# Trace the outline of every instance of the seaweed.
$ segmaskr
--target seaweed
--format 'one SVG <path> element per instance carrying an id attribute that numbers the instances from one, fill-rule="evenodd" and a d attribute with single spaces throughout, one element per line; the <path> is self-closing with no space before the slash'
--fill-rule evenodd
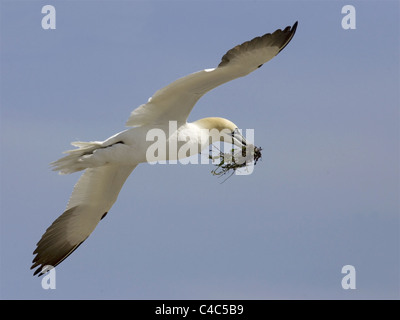
<path id="1" fill-rule="evenodd" d="M 255 165 L 260 160 L 262 156 L 261 152 L 262 148 L 254 146 L 248 147 L 243 146 L 241 150 L 236 149 L 232 148 L 230 153 L 224 153 L 217 148 L 219 152 L 217 156 L 209 155 L 209 159 L 214 161 L 218 159 L 220 163 L 216 164 L 216 168 L 211 171 L 212 174 L 220 177 L 226 175 L 229 171 L 231 173 L 228 178 L 234 174 L 237 169 L 247 167 L 251 163 Z"/>

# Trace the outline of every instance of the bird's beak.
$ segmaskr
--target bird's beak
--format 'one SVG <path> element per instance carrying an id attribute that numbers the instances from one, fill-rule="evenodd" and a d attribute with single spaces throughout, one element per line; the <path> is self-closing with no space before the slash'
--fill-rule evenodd
<path id="1" fill-rule="evenodd" d="M 242 148 L 247 146 L 247 142 L 245 138 L 243 136 L 239 131 L 240 130 L 236 129 L 235 130 L 232 134 L 232 139 L 234 144 L 239 147 Z"/>

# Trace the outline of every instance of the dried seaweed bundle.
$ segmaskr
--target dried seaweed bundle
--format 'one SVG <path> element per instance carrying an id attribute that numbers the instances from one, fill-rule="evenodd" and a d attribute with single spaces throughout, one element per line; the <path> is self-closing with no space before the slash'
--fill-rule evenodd
<path id="1" fill-rule="evenodd" d="M 209 155 L 209 158 L 213 160 L 219 159 L 219 163 L 217 164 L 215 169 L 211 171 L 212 174 L 218 176 L 222 176 L 230 172 L 231 172 L 230 176 L 234 174 L 237 169 L 246 167 L 250 164 L 256 165 L 258 161 L 262 156 L 261 151 L 263 149 L 252 145 L 252 147 L 243 147 L 242 150 L 238 149 L 231 149 L 231 153 L 224 153 L 218 149 L 219 154 L 216 156 Z"/>

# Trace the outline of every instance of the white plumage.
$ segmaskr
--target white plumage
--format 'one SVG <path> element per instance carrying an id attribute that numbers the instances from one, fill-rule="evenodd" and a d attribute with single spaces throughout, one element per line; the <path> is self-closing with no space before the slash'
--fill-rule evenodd
<path id="1" fill-rule="evenodd" d="M 274 57 L 288 44 L 294 35 L 297 27 L 297 21 L 293 26 L 253 39 L 235 47 L 225 54 L 217 68 L 207 69 L 182 77 L 156 92 L 147 103 L 140 106 L 131 113 L 126 125 L 132 128 L 121 132 L 104 141 L 86 142 L 76 142 L 72 143 L 77 149 L 66 151 L 68 155 L 52 163 L 53 169 L 63 174 L 85 170 L 75 186 L 65 211 L 61 216 L 56 219 L 43 235 L 37 245 L 31 269 L 36 268 L 34 275 L 41 275 L 42 268 L 47 265 L 56 266 L 72 253 L 92 232 L 100 221 L 107 213 L 115 202 L 120 191 L 127 178 L 137 165 L 148 160 L 145 154 L 152 142 L 146 141 L 146 134 L 152 129 L 157 128 L 169 132 L 169 127 L 169 121 L 176 121 L 177 125 L 176 132 L 169 133 L 168 139 L 178 136 L 183 141 L 190 140 L 199 145 L 194 146 L 200 151 L 207 145 L 200 142 L 205 129 L 227 130 L 238 146 L 245 145 L 244 138 L 237 134 L 237 126 L 229 120 L 221 118 L 205 118 L 188 124 L 187 119 L 196 102 L 208 91 L 222 84 L 252 72 Z M 168 155 L 165 160 L 169 160 Z"/>

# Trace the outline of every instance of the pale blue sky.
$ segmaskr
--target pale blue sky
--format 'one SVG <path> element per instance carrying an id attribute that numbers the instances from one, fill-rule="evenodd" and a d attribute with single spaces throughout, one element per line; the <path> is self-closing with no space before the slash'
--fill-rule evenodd
<path id="1" fill-rule="evenodd" d="M 399 1 L 132 1 L 2 1 L 1 7 L 1 299 L 344 299 L 399 298 Z M 244 129 L 255 129 L 255 144 L 263 148 L 263 158 L 250 176 L 235 176 L 224 183 L 211 175 L 212 165 L 140 165 L 126 182 L 114 207 L 85 243 L 56 269 L 56 290 L 42 290 L 41 278 L 33 277 L 30 267 L 36 243 L 49 225 L 62 213 L 79 174 L 60 176 L 50 170 L 48 164 L 62 156 L 72 140 L 102 140 L 125 129 L 124 124 L 132 110 L 146 101 L 155 91 L 181 76 L 206 68 L 216 67 L 224 53 L 235 45 L 268 32 L 291 25 L 298 20 L 299 25 L 294 39 L 278 56 L 250 75 L 219 87 L 202 98 L 191 113 L 190 120 L 211 116 L 227 117 Z M 43 30 L 41 7 L 50 3 L 56 7 L 56 30 Z M 356 30 L 343 30 L 341 7 L 350 3 L 356 7 Z M 349 264 L 356 268 L 356 290 L 343 290 L 341 268 Z"/>

